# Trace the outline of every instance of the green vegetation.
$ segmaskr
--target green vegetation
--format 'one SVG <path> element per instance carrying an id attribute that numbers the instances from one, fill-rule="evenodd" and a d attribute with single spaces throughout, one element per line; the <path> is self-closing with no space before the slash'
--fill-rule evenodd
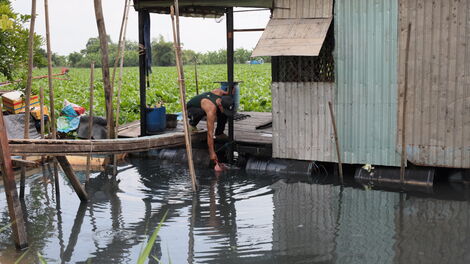
<path id="1" fill-rule="evenodd" d="M 271 78 L 271 64 L 254 65 L 238 64 L 235 68 L 235 81 L 243 81 L 240 85 L 241 93 L 240 111 L 253 111 L 266 112 L 271 110 L 271 92 L 270 88 Z M 153 67 L 153 72 L 150 76 L 150 86 L 147 91 L 147 105 L 154 105 L 160 101 L 163 101 L 168 113 L 174 113 L 182 111 L 179 102 L 179 90 L 177 82 L 177 73 L 175 67 Z M 71 68 L 69 74 L 70 80 L 54 80 L 56 111 L 60 110 L 65 99 L 89 109 L 89 69 Z M 139 75 L 137 66 L 124 68 L 120 120 L 121 124 L 139 119 Z M 215 81 L 222 81 L 227 80 L 226 65 L 199 65 L 198 72 L 199 93 L 220 87 Z M 101 69 L 97 68 L 95 72 L 95 115 L 105 116 L 105 107 L 103 85 L 101 79 Z M 196 94 L 194 66 L 188 64 L 185 68 L 185 74 L 187 93 L 187 100 Z M 33 92 L 37 95 L 41 86 L 45 88 L 47 93 L 47 79 L 33 80 Z M 47 69 L 39 69 L 34 72 L 35 76 L 47 74 Z M 1 89 L 13 89 L 13 86 L 5 86 Z M 60 69 L 54 69 L 54 73 L 60 72 Z"/>

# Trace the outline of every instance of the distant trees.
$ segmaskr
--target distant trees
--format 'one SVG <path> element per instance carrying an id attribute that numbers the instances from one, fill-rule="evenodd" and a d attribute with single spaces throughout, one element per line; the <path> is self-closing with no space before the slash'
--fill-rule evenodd
<path id="1" fill-rule="evenodd" d="M 25 74 L 25 69 L 27 69 L 28 57 L 28 46 L 27 44 L 30 30 L 23 25 L 30 20 L 30 16 L 18 14 L 13 11 L 9 0 L 0 0 L 0 73 L 9 80 L 12 80 Z M 35 35 L 34 42 L 34 65 L 39 67 L 44 65 L 44 54 L 41 53 L 40 47 L 42 43 L 42 39 L 39 35 Z"/>
<path id="2" fill-rule="evenodd" d="M 73 52 L 67 56 L 67 65 L 73 67 L 89 67 L 89 66 L 93 60 L 98 68 L 101 66 L 100 57 L 100 46 L 98 38 L 90 38 L 87 42 L 85 49 L 84 49 L 79 52 Z M 163 37 L 160 36 L 152 41 L 152 62 L 154 66 L 175 66 L 175 52 L 172 42 L 165 41 Z M 183 64 L 194 64 L 195 60 L 196 60 L 198 64 L 225 64 L 227 55 L 226 50 L 210 51 L 204 53 L 200 53 L 187 49 L 183 49 Z M 139 60 L 138 48 L 139 44 L 133 41 L 126 41 L 126 49 L 124 61 L 124 66 L 138 66 Z M 240 64 L 250 60 L 251 52 L 252 51 L 241 48 L 234 51 L 234 62 Z M 108 36 L 108 42 L 110 54 L 110 60 L 112 66 L 113 64 L 118 52 L 118 44 L 113 42 Z M 270 62 L 270 57 L 264 58 L 264 62 Z M 63 64 L 63 59 L 59 61 Z"/>

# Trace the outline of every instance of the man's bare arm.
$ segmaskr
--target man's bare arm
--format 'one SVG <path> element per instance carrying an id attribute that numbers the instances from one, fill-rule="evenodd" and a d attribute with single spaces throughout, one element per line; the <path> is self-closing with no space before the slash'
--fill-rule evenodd
<path id="1" fill-rule="evenodd" d="M 201 108 L 206 112 L 207 134 L 207 139 L 208 149 L 210 157 L 210 159 L 215 161 L 217 160 L 217 156 L 215 152 L 214 145 L 214 129 L 215 125 L 214 124 L 216 120 L 217 114 L 217 109 L 213 103 L 208 100 L 202 100 L 201 103 Z"/>

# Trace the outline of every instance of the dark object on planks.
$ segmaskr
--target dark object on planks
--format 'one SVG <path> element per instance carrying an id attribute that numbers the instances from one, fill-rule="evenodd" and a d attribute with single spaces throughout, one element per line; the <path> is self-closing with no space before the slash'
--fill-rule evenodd
<path id="1" fill-rule="evenodd" d="M 24 139 L 24 123 L 25 125 L 24 118 L 25 114 L 23 113 L 19 113 L 21 114 L 9 115 L 4 116 L 4 120 L 8 138 L 11 139 Z M 34 119 L 30 116 L 29 129 L 29 138 L 32 139 L 37 139 L 41 138 L 40 134 L 37 132 Z"/>
<path id="2" fill-rule="evenodd" d="M 106 139 L 107 137 L 107 122 L 105 118 L 101 117 L 93 117 L 92 139 Z M 88 116 L 81 116 L 79 125 L 78 130 L 78 137 L 84 139 L 88 139 L 89 135 L 89 123 L 90 117 Z"/>
<path id="3" fill-rule="evenodd" d="M 177 126 L 178 121 L 177 120 L 178 115 L 176 114 L 166 114 L 166 128 L 176 128 Z"/>
<path id="4" fill-rule="evenodd" d="M 250 116 L 250 115 L 238 113 L 234 113 L 236 114 L 233 117 L 234 121 L 240 121 L 245 119 L 252 116 Z"/>
<path id="5" fill-rule="evenodd" d="M 269 121 L 264 123 L 257 126 L 256 125 L 256 130 L 264 129 L 272 127 L 272 120 Z"/>

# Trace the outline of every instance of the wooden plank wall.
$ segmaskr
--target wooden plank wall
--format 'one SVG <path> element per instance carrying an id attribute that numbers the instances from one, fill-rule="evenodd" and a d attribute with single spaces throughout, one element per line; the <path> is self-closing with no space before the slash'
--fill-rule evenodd
<path id="1" fill-rule="evenodd" d="M 274 0 L 274 9 L 273 18 L 277 19 L 280 18 L 328 18 L 332 17 L 333 5 L 333 0 Z"/>
<path id="2" fill-rule="evenodd" d="M 273 135 L 273 157 L 303 160 L 330 161 L 337 161 L 336 155 L 334 149 L 334 141 L 331 120 L 328 110 L 328 101 L 334 102 L 334 83 L 298 83 L 294 82 L 280 83 L 274 82 L 272 86 Z"/>
<path id="3" fill-rule="evenodd" d="M 409 78 L 407 95 L 408 99 L 406 119 L 406 136 L 408 160 L 416 164 L 431 166 L 470 168 L 470 0 L 436 0 L 432 1 L 418 0 L 400 0 L 400 32 L 399 93 L 400 110 L 398 114 L 399 120 L 399 136 L 401 132 L 401 123 L 404 85 L 407 26 L 412 23 L 408 74 Z"/>

